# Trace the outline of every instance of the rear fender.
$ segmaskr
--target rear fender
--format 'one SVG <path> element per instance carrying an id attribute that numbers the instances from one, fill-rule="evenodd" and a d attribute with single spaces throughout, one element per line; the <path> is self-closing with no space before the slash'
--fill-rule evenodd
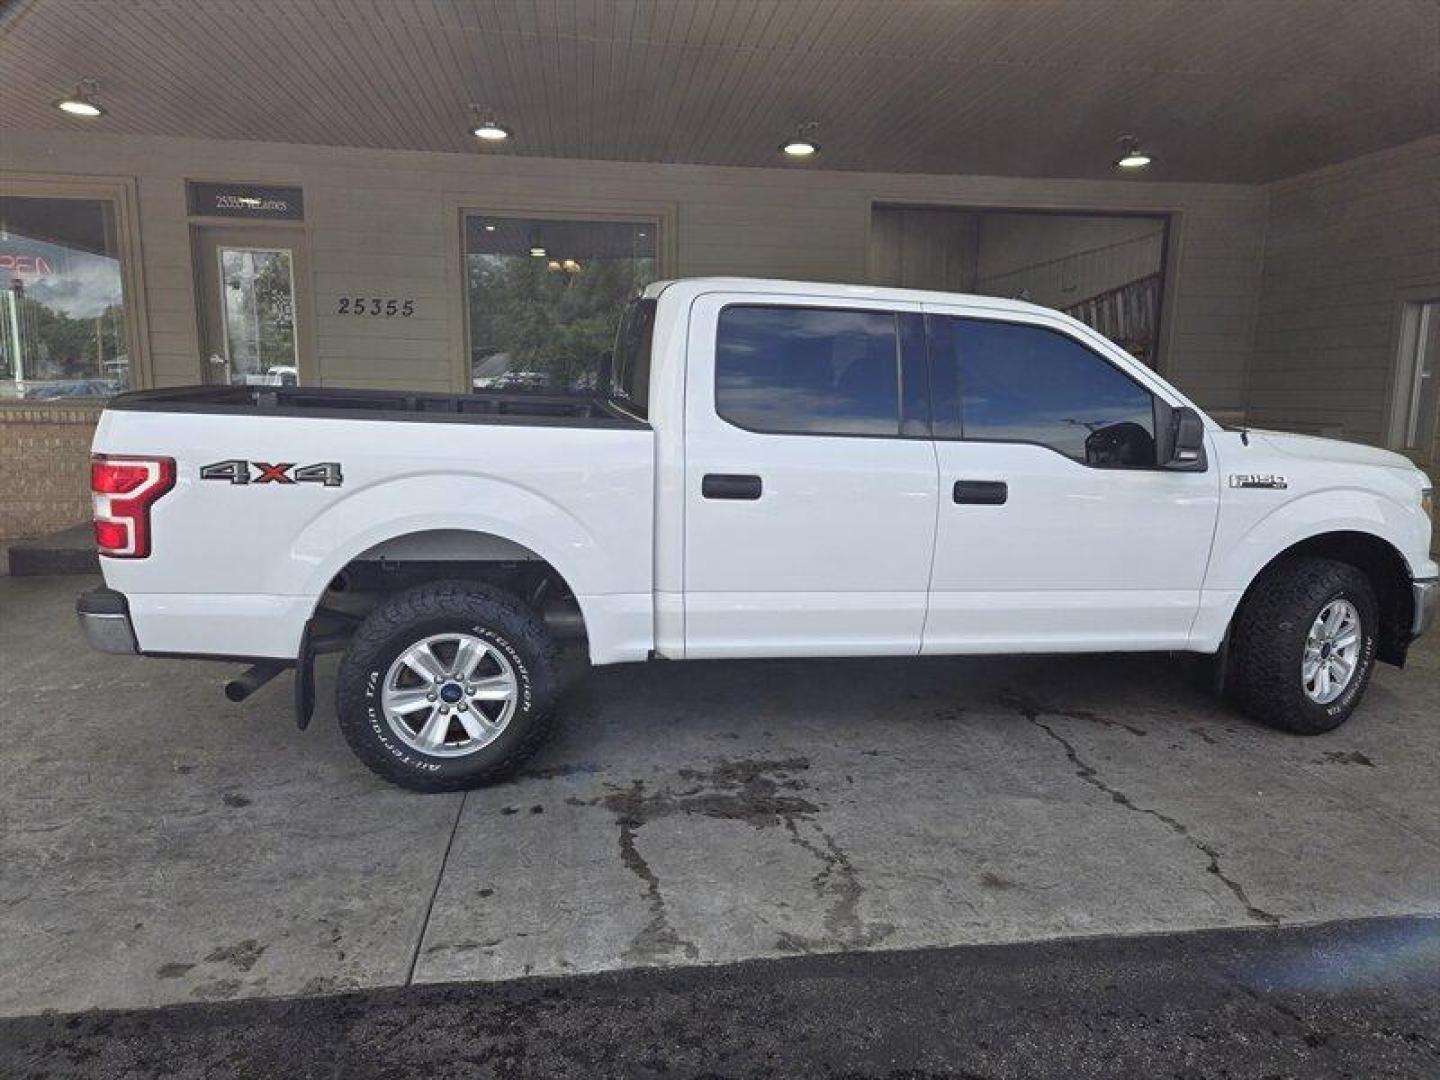
<path id="1" fill-rule="evenodd" d="M 397 479 L 363 489 L 328 507 L 295 538 L 288 556 L 269 592 L 319 597 L 342 568 L 366 550 L 382 542 L 413 533 L 443 529 L 491 534 L 521 545 L 551 564 L 577 595 L 617 590 L 614 579 L 617 572 L 596 540 L 576 517 L 551 501 L 514 483 L 462 474 L 429 475 Z"/>

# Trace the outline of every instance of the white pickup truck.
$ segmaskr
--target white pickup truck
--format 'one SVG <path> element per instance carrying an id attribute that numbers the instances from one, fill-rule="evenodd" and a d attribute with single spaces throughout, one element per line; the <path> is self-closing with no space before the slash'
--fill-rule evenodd
<path id="1" fill-rule="evenodd" d="M 1428 479 L 1400 455 L 1338 441 L 1219 427 L 1156 374 L 1089 328 L 1052 310 L 988 297 L 731 278 L 654 284 L 626 310 L 599 393 L 589 396 L 411 394 L 294 387 L 200 387 L 122 394 L 105 410 L 93 442 L 95 526 L 107 587 L 82 595 L 77 610 L 90 642 L 100 651 L 245 660 L 254 666 L 226 689 L 237 700 L 279 671 L 293 667 L 301 726 L 313 708 L 313 655 L 343 648 L 337 686 L 338 720 L 355 752 L 384 778 L 426 792 L 474 786 L 505 774 L 540 743 L 555 699 L 557 643 L 582 639 L 592 665 L 638 660 L 1168 650 L 1214 655 L 1219 684 L 1254 718 L 1301 734 L 1332 730 L 1355 710 L 1378 659 L 1399 665 L 1438 607 Z"/>

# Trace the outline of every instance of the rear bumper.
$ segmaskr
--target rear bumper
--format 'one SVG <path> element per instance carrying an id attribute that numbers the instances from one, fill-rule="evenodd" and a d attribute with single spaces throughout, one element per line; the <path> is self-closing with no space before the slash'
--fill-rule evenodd
<path id="1" fill-rule="evenodd" d="M 1413 618 L 1411 630 L 1412 640 L 1419 637 L 1435 624 L 1440 605 L 1440 579 L 1433 579 L 1412 581 L 1413 609 Z"/>
<path id="2" fill-rule="evenodd" d="M 84 593 L 77 599 L 76 611 L 83 634 L 92 648 L 102 653 L 119 654 L 134 654 L 139 652 L 125 595 L 109 588 L 97 588 Z"/>

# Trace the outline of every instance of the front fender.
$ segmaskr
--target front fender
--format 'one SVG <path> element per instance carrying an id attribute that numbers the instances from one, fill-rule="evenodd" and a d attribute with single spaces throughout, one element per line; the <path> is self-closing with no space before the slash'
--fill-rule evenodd
<path id="1" fill-rule="evenodd" d="M 1222 506 L 1221 521 L 1204 587 L 1208 591 L 1244 591 L 1264 567 L 1282 552 L 1299 543 L 1327 533 L 1350 532 L 1369 534 L 1387 543 L 1404 557 L 1413 576 L 1419 576 L 1423 566 L 1417 564 L 1409 541 L 1415 530 L 1414 516 L 1422 514 L 1419 506 L 1407 507 L 1381 493 L 1358 487 L 1333 487 L 1308 492 L 1255 514 L 1247 514 L 1242 499 L 1232 492 Z"/>

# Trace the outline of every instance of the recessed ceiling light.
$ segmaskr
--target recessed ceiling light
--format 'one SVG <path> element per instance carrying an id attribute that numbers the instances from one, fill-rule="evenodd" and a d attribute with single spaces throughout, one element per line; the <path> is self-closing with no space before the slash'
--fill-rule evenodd
<path id="1" fill-rule="evenodd" d="M 56 107 L 70 115 L 87 118 L 96 118 L 102 116 L 105 112 L 96 99 L 97 83 L 93 80 L 82 80 L 76 87 L 72 94 L 54 103 Z"/>
<path id="2" fill-rule="evenodd" d="M 498 122 L 493 114 L 485 113 L 471 129 L 471 134 L 482 141 L 498 143 L 509 139 L 512 134 L 511 130 Z"/>
<path id="3" fill-rule="evenodd" d="M 1114 163 L 1115 167 L 1125 169 L 1138 169 L 1151 165 L 1153 157 L 1142 148 L 1137 138 L 1132 135 L 1126 134 L 1119 137 L 1118 141 L 1123 147 L 1121 155 Z"/>
<path id="4" fill-rule="evenodd" d="M 813 137 L 813 133 L 818 126 L 815 121 L 798 124 L 795 135 L 781 144 L 780 149 L 785 155 L 795 158 L 809 158 L 819 153 L 820 147 Z"/>

